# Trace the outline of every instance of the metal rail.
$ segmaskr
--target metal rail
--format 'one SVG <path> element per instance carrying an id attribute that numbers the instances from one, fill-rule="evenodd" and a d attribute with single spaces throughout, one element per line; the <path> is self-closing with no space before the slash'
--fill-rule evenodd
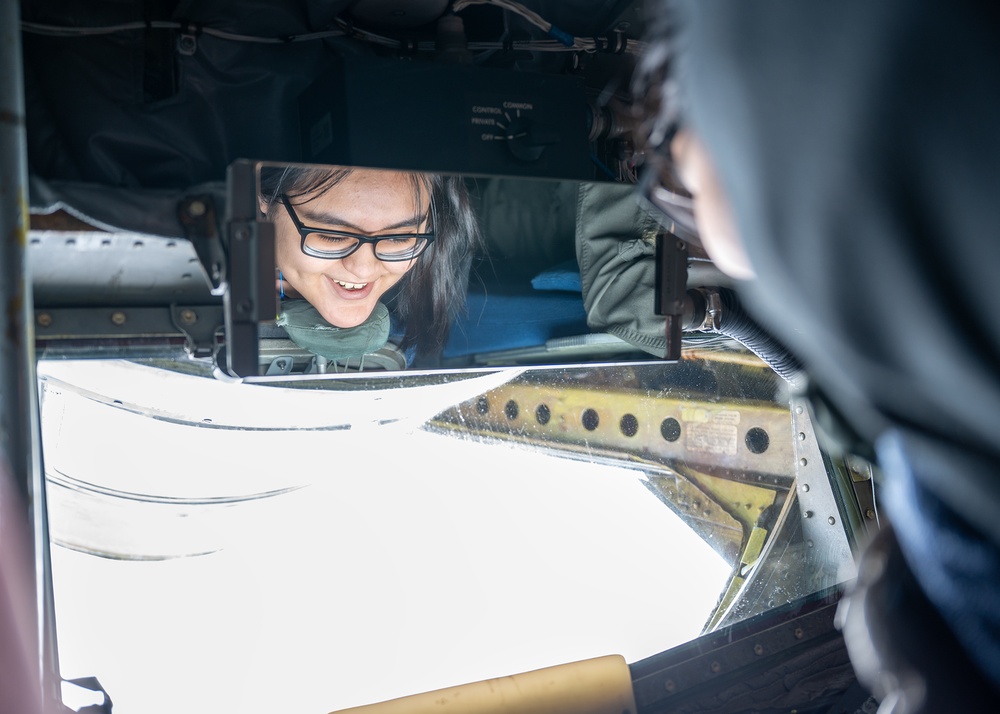
<path id="1" fill-rule="evenodd" d="M 0 291 L 3 303 L 3 329 L 0 335 L 0 531 L 0 624 L 0 656 L 4 672 L 0 696 L 5 710 L 29 713 L 49 710 L 59 699 L 58 663 L 54 637 L 54 611 L 51 594 L 46 509 L 35 374 L 32 295 L 27 275 L 27 234 L 28 230 L 26 128 L 19 3 L 15 0 L 0 2 L 0 142 Z"/>

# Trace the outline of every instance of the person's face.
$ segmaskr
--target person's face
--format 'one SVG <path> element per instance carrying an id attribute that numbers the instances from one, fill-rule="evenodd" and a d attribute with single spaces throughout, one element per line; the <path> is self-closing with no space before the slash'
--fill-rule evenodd
<path id="1" fill-rule="evenodd" d="M 360 325 L 370 316 L 380 298 L 412 268 L 417 259 L 401 262 L 386 262 L 375 257 L 373 244 L 365 244 L 346 258 L 330 260 L 308 256 L 302 252 L 300 235 L 283 205 L 275 206 L 276 262 L 292 294 L 296 293 L 313 305 L 330 324 L 344 328 Z M 427 191 L 421 191 L 419 198 L 410 177 L 400 173 L 357 169 L 325 192 L 291 198 L 295 212 L 302 223 L 310 227 L 349 231 L 374 237 L 384 234 L 426 231 L 430 199 Z"/>
<path id="2" fill-rule="evenodd" d="M 671 144 L 670 149 L 676 169 L 683 183 L 693 197 L 694 212 L 700 239 L 708 255 L 720 270 L 731 277 L 744 280 L 753 279 L 756 275 L 736 227 L 731 207 L 714 163 L 705 146 L 694 133 L 682 130 L 678 132 Z"/>

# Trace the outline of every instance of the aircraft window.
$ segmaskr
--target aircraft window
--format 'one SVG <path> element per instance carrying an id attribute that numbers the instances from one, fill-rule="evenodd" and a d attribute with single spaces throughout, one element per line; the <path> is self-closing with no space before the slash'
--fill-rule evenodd
<path id="1" fill-rule="evenodd" d="M 328 711 L 611 653 L 635 662 L 723 626 L 852 578 L 852 512 L 836 488 L 836 471 L 815 445 L 815 435 L 776 375 L 746 351 L 716 344 L 687 352 L 680 365 L 640 364 L 402 375 L 268 384 L 225 383 L 178 362 L 42 361 L 39 368 L 57 632 L 62 677 L 97 676 L 121 712 Z"/>

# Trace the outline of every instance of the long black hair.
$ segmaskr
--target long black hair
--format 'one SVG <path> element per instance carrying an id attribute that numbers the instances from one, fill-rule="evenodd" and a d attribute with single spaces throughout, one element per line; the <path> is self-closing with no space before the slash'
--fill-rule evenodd
<path id="1" fill-rule="evenodd" d="M 409 177 L 417 197 L 428 191 L 435 209 L 435 239 L 386 296 L 388 306 L 405 325 L 401 348 L 415 347 L 417 359 L 434 359 L 443 350 L 452 321 L 464 309 L 470 268 L 473 256 L 480 248 L 481 232 L 462 177 L 406 171 L 399 172 Z M 356 169 L 349 167 L 311 166 L 262 166 L 260 173 L 259 197 L 268 217 L 272 219 L 280 206 L 279 195 L 286 194 L 291 199 L 302 198 L 305 203 L 337 185 Z"/>

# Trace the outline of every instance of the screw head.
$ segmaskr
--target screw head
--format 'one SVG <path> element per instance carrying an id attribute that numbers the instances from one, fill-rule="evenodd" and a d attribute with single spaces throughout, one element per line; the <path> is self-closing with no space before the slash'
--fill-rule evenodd
<path id="1" fill-rule="evenodd" d="M 49 327 L 53 322 L 53 316 L 49 313 L 41 313 L 37 315 L 36 320 L 37 324 L 42 327 Z"/>
<path id="2" fill-rule="evenodd" d="M 117 326 L 121 326 L 125 324 L 127 320 L 126 314 L 121 311 L 116 311 L 111 314 L 110 319 L 113 324 Z"/>
<path id="3" fill-rule="evenodd" d="M 188 325 L 193 324 L 197 321 L 198 317 L 195 311 L 191 309 L 183 309 L 180 314 L 180 318 L 181 322 Z"/>
<path id="4" fill-rule="evenodd" d="M 189 56 L 194 54 L 197 48 L 197 43 L 195 38 L 190 35 L 182 35 L 177 39 L 178 52 L 184 55 Z"/>
<path id="5" fill-rule="evenodd" d="M 671 679 L 667 679 L 664 686 L 667 692 L 674 692 L 676 689 L 676 683 Z"/>
<path id="6" fill-rule="evenodd" d="M 870 508 L 866 510 L 865 514 L 866 518 L 870 519 L 874 519 L 876 514 L 874 510 Z"/>
<path id="7" fill-rule="evenodd" d="M 805 633 L 804 632 L 802 628 L 798 627 L 793 632 L 795 638 L 798 639 L 803 639 Z"/>
<path id="8" fill-rule="evenodd" d="M 200 200 L 193 200 L 188 205 L 188 212 L 191 217 L 202 217 L 206 212 L 207 208 L 204 202 Z"/>
<path id="9" fill-rule="evenodd" d="M 763 645 L 759 644 L 755 644 L 754 647 L 754 651 L 755 655 L 759 656 L 763 655 L 764 651 L 764 649 Z"/>

